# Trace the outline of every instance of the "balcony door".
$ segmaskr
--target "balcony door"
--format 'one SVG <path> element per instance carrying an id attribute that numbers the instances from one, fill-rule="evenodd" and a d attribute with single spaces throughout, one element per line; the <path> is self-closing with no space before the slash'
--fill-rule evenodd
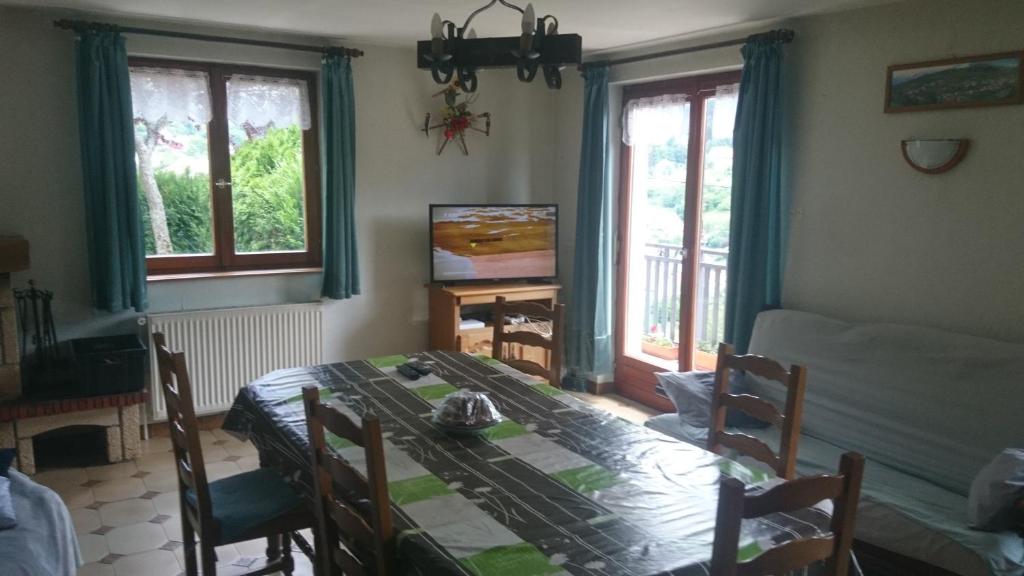
<path id="1" fill-rule="evenodd" d="M 714 370 L 716 345 L 723 339 L 732 174 L 732 139 L 739 72 L 732 72 L 625 87 L 623 103 L 624 131 L 619 204 L 620 222 L 617 305 L 616 386 L 620 393 L 652 406 L 671 409 L 671 403 L 655 393 L 655 372 L 671 370 Z"/>

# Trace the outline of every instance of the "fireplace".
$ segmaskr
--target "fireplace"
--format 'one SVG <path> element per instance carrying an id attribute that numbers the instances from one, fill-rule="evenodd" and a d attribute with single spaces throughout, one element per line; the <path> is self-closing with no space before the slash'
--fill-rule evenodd
<path id="1" fill-rule="evenodd" d="M 81 352 L 75 367 L 84 373 L 74 380 L 75 386 L 45 397 L 25 395 L 18 337 L 16 303 L 11 283 L 11 273 L 29 268 L 29 244 L 23 237 L 0 235 L 0 448 L 17 448 L 18 466 L 23 473 L 34 474 L 36 466 L 36 441 L 44 462 L 55 453 L 74 452 L 78 455 L 93 454 L 92 462 L 115 462 L 136 457 L 139 453 L 141 408 L 146 401 L 147 393 L 142 389 L 144 368 L 137 364 L 146 351 L 140 345 L 131 347 L 117 339 L 103 338 L 77 340 Z"/>

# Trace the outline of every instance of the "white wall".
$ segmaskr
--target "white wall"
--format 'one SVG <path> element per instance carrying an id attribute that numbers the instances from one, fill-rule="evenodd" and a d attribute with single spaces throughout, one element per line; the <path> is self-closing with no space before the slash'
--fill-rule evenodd
<path id="1" fill-rule="evenodd" d="M 907 322 L 1011 340 L 1024 340 L 1024 268 L 1019 254 L 1024 242 L 1024 164 L 1017 159 L 1024 147 L 1024 106 L 897 115 L 882 114 L 885 67 L 889 64 L 1023 48 L 1015 23 L 1024 22 L 1024 4 L 1013 0 L 913 0 L 899 4 L 761 25 L 759 29 L 785 25 L 798 30 L 797 41 L 789 48 L 793 215 L 784 305 L 853 320 Z M 469 158 L 451 152 L 436 158 L 432 142 L 416 132 L 425 112 L 437 110 L 436 85 L 414 66 L 412 49 L 365 46 L 367 56 L 355 61 L 358 160 L 357 211 L 364 296 L 328 304 L 327 358 L 335 359 L 421 348 L 426 345 L 426 205 L 432 202 L 559 202 L 561 211 L 560 252 L 563 284 L 571 286 L 583 84 L 574 70 L 564 70 L 564 89 L 550 92 L 540 83 L 521 85 L 508 70 L 481 73 L 478 110 L 494 113 L 493 136 L 472 138 Z M 15 276 L 17 284 L 33 278 L 56 293 L 62 338 L 131 327 L 134 315 L 96 315 L 89 306 L 72 63 L 72 35 L 50 25 L 58 13 L 0 7 L 0 233 L 21 233 L 32 242 L 33 270 Z M 149 292 L 154 311 L 313 301 L 319 297 L 319 275 L 155 283 Z M 316 69 L 316 55 L 255 48 L 130 36 L 129 51 L 145 55 L 216 60 Z M 898 151 L 899 139 L 915 137 L 970 137 L 973 147 L 965 163 L 945 176 L 924 176 L 905 167 Z M 612 100 L 624 83 L 733 68 L 741 64 L 737 49 L 725 49 L 614 68 Z M 689 41 L 695 43 L 747 34 L 744 29 Z"/>
<path id="2" fill-rule="evenodd" d="M 1014 0 L 919 0 L 871 9 L 825 16 L 795 23 L 798 37 L 791 53 L 794 73 L 791 107 L 793 126 L 792 186 L 794 211 L 784 294 L 784 305 L 860 321 L 889 321 L 919 324 L 1008 340 L 1024 341 L 1024 162 L 1024 106 L 883 115 L 885 68 L 893 64 L 1024 49 L 1024 3 Z M 970 138 L 973 147 L 962 165 L 944 175 L 928 176 L 909 169 L 900 155 L 899 142 L 910 137 Z"/>
<path id="3" fill-rule="evenodd" d="M 326 358 L 338 359 L 420 349 L 426 346 L 426 291 L 423 285 L 428 279 L 427 204 L 434 202 L 536 201 L 550 197 L 551 143 L 546 113 L 552 94 L 540 83 L 521 85 L 509 71 L 481 72 L 477 110 L 494 114 L 492 136 L 471 135 L 469 158 L 452 149 L 436 157 L 434 141 L 417 132 L 427 111 L 437 114 L 441 100 L 430 97 L 439 90 L 427 73 L 416 69 L 413 48 L 362 46 L 367 56 L 354 61 L 357 121 L 357 224 L 363 295 L 346 301 L 327 301 Z M 90 307 L 72 62 L 73 34 L 52 28 L 51 21 L 61 13 L 0 8 L 0 187 L 0 232 L 23 234 L 31 243 L 32 270 L 15 276 L 16 285 L 33 278 L 57 295 L 56 313 L 62 338 L 132 328 L 135 314 L 95 314 Z M 319 274 L 153 282 L 149 292 L 152 312 L 313 301 L 319 298 Z M 317 54 L 141 36 L 128 36 L 130 54 L 319 69 Z M 292 42 L 323 43 L 319 39 L 292 38 Z M 237 36 L 241 32 L 208 30 Z"/>
<path id="4" fill-rule="evenodd" d="M 912 0 L 890 5 L 763 24 L 761 30 L 784 26 L 797 30 L 796 41 L 787 48 L 789 67 L 787 115 L 790 129 L 791 232 L 783 298 L 784 306 L 856 321 L 887 321 L 931 326 L 1005 340 L 1024 341 L 1024 185 L 1024 162 L 1018 160 L 1024 148 L 1024 106 L 888 115 L 882 113 L 887 65 L 1024 48 L 1019 26 L 1024 20 L 1024 3 L 1014 0 Z M 711 72 L 742 65 L 737 47 L 612 68 L 611 81 L 621 84 L 666 77 Z M 912 137 L 971 138 L 973 146 L 965 162 L 947 175 L 927 176 L 906 167 L 900 153 L 899 140 Z M 580 120 L 565 101 L 559 104 L 560 156 L 578 154 Z M 574 211 L 576 166 L 567 164 L 555 174 L 563 211 Z M 741 37 L 750 30 L 735 30 L 689 42 L 698 43 Z M 571 266 L 563 269 L 563 283 L 571 284 Z M 562 231 L 571 236 L 573 223 L 565 219 Z M 613 104 L 613 118 L 618 122 L 618 108 Z"/>

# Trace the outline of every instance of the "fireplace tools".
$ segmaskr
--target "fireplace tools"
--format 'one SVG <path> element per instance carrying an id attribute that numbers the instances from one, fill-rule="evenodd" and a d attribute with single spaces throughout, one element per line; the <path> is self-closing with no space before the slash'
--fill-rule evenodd
<path id="1" fill-rule="evenodd" d="M 53 292 L 46 290 L 41 290 L 36 287 L 34 280 L 29 280 L 29 288 L 14 290 L 19 325 L 22 327 L 21 351 L 23 366 L 44 370 L 53 366 L 61 358 L 52 311 Z M 31 354 L 29 344 L 31 342 Z"/>
<path id="2" fill-rule="evenodd" d="M 39 289 L 31 279 L 28 288 L 14 290 L 18 321 L 21 328 L 21 363 L 24 395 L 38 397 L 64 394 L 75 389 L 77 380 L 74 360 L 68 352 L 66 346 L 58 342 L 52 307 L 53 295 L 51 291 Z"/>

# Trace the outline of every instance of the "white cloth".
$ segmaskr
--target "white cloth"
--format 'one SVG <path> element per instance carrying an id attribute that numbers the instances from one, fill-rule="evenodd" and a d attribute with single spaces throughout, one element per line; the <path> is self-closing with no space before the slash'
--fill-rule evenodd
<path id="1" fill-rule="evenodd" d="M 201 71 L 162 68 L 140 67 L 130 67 L 130 73 L 133 113 L 135 118 L 141 118 L 149 122 L 156 122 L 164 118 L 169 121 L 202 124 L 208 123 L 212 117 L 208 74 Z"/>
<path id="2" fill-rule="evenodd" d="M 758 314 L 748 352 L 772 358 L 783 365 L 802 365 L 808 370 L 802 422 L 803 432 L 930 482 L 966 497 L 976 474 L 1001 450 L 1021 444 L 1020 406 L 1024 405 L 1024 346 L 925 328 L 893 324 L 854 324 L 794 310 L 773 310 Z M 784 406 L 784 389 L 756 378 L 746 378 L 752 394 Z"/>
<path id="3" fill-rule="evenodd" d="M 623 113 L 622 139 L 625 144 L 632 146 L 636 144 L 652 145 L 663 144 L 674 136 L 685 133 L 689 124 L 689 110 L 686 96 L 681 94 L 670 94 L 655 97 L 632 99 L 626 103 Z"/>
<path id="4" fill-rule="evenodd" d="M 0 574 L 7 576 L 35 576 L 40 575 L 63 576 L 75 576 L 82 561 L 75 532 L 68 509 L 58 495 L 48 488 L 38 484 L 16 470 L 11 469 L 9 473 L 12 497 L 18 522 L 17 527 L 0 532 Z"/>
<path id="5" fill-rule="evenodd" d="M 227 82 L 227 101 L 229 121 L 236 125 L 250 124 L 255 127 L 265 127 L 271 124 L 278 129 L 297 125 L 303 130 L 307 130 L 312 126 L 307 83 L 301 79 L 245 75 L 231 75 Z"/>
<path id="6" fill-rule="evenodd" d="M 730 85 L 718 86 L 708 121 L 711 140 L 732 140 L 738 104 L 739 83 Z"/>

